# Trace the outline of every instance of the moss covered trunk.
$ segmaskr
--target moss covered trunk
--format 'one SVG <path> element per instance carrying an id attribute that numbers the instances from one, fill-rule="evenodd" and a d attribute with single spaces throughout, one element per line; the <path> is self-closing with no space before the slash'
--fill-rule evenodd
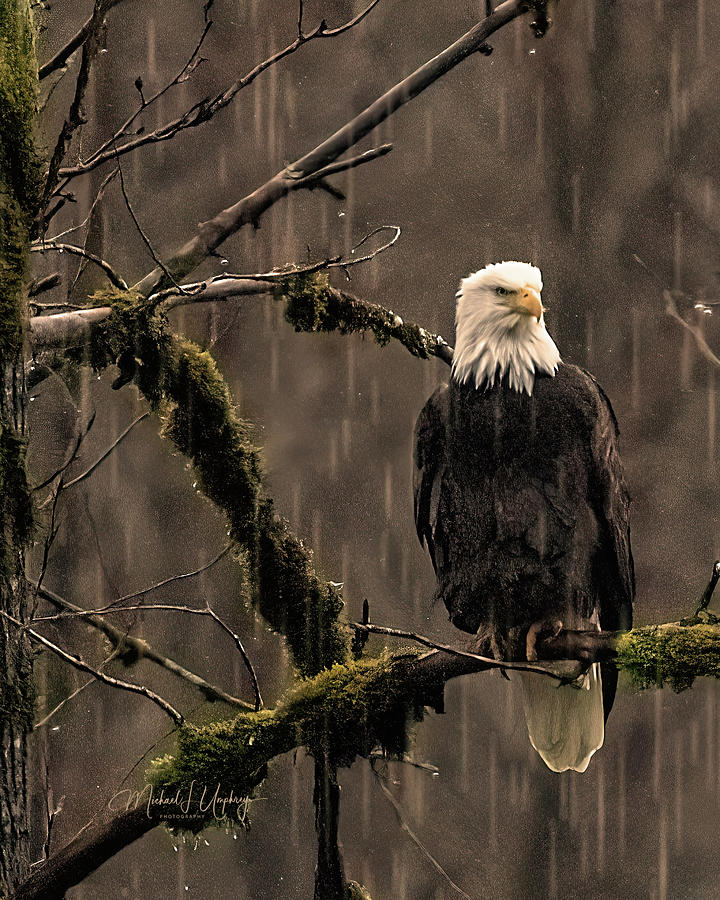
<path id="1" fill-rule="evenodd" d="M 22 620 L 28 613 L 23 551 L 31 531 L 30 501 L 25 476 L 24 432 L 25 426 L 22 368 L 22 342 L 29 238 L 38 207 L 39 169 L 33 142 L 37 79 L 33 27 L 29 0 L 0 0 L 0 610 Z M 33 724 L 32 656 L 26 640 L 4 616 L 0 624 L 0 894 L 10 894 L 28 871 L 30 853 L 27 808 L 27 736 Z"/>

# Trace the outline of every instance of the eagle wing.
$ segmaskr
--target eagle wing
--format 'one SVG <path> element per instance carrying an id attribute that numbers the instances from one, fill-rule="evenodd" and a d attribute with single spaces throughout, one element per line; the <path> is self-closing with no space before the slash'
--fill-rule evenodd
<path id="1" fill-rule="evenodd" d="M 445 462 L 446 431 L 448 404 L 448 385 L 441 385 L 428 400 L 417 419 L 414 435 L 414 468 L 413 472 L 414 504 L 414 515 L 419 541 L 427 546 L 432 563 L 436 573 L 438 565 L 435 537 L 436 533 L 440 488 Z"/>
<path id="2" fill-rule="evenodd" d="M 630 499 L 618 450 L 619 428 L 609 399 L 594 377 L 590 373 L 584 372 L 597 391 L 598 401 L 591 445 L 593 507 L 600 529 L 598 549 L 595 557 L 596 577 L 603 586 L 600 620 L 602 629 L 612 630 L 629 629 L 632 623 L 632 604 L 635 593 L 635 580 L 630 538 L 629 510 Z"/>

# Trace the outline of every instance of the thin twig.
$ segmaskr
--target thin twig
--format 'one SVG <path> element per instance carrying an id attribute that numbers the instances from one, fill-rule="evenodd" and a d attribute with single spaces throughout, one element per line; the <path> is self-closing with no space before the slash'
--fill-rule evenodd
<path id="1" fill-rule="evenodd" d="M 178 285 L 173 276 L 154 248 L 147 234 L 146 234 L 139 221 L 132 205 L 126 188 L 124 176 L 119 155 L 117 158 L 117 169 L 120 175 L 121 192 L 127 209 L 138 232 L 156 265 L 163 271 L 167 279 L 171 281 L 179 292 L 182 293 L 182 288 Z"/>
<path id="2" fill-rule="evenodd" d="M 83 257 L 101 268 L 106 274 L 113 285 L 123 290 L 128 290 L 128 286 L 122 277 L 118 275 L 110 264 L 106 261 L 98 256 L 87 250 L 77 246 L 65 243 L 45 241 L 30 245 L 30 252 L 43 253 L 50 251 L 61 253 L 66 252 L 72 255 Z"/>
<path id="3" fill-rule="evenodd" d="M 342 254 L 304 265 L 293 265 L 263 273 L 246 274 L 226 273 L 212 277 L 205 281 L 182 285 L 182 295 L 172 288 L 151 295 L 148 301 L 154 305 L 164 300 L 163 308 L 167 311 L 186 302 L 204 302 L 221 298 L 220 287 L 226 299 L 232 295 L 233 282 L 237 282 L 239 293 L 247 294 L 247 282 L 266 282 L 268 292 L 273 291 L 275 284 L 293 275 L 303 275 L 312 274 L 329 269 L 339 268 L 343 270 L 372 260 L 395 244 L 401 235 L 401 227 L 394 225 L 381 225 L 365 235 L 350 251 L 350 257 Z M 392 232 L 392 237 L 382 245 L 371 252 L 361 256 L 354 256 L 355 252 L 375 235 L 388 230 Z"/>
<path id="4" fill-rule="evenodd" d="M 665 290 L 664 293 L 667 314 L 678 322 L 693 335 L 700 350 L 703 356 L 713 365 L 720 368 L 720 359 L 712 350 L 708 344 L 700 328 L 689 323 L 679 314 L 673 297 L 670 291 Z"/>
<path id="5" fill-rule="evenodd" d="M 65 230 L 51 237 L 46 238 L 44 242 L 49 242 L 54 243 L 74 232 L 88 225 L 95 210 L 98 204 L 101 200 L 107 188 L 112 181 L 119 174 L 116 168 L 106 176 L 101 183 L 88 213 L 84 220 L 80 223 Z"/>
<path id="6" fill-rule="evenodd" d="M 94 409 L 84 428 L 79 428 L 74 446 L 65 462 L 52 474 L 37 485 L 32 488 L 33 491 L 38 491 L 46 487 L 58 477 L 62 475 L 77 457 L 82 444 L 92 428 L 96 418 L 96 412 Z"/>
<path id="7" fill-rule="evenodd" d="M 156 693 L 145 686 L 120 680 L 95 669 L 79 657 L 66 651 L 42 635 L 0 609 L 0 615 L 13 624 L 23 629 L 30 639 L 52 651 L 57 656 L 75 668 L 92 675 L 98 680 L 115 688 L 142 695 L 157 705 L 178 725 L 184 724 L 184 717 L 172 705 Z"/>
<path id="8" fill-rule="evenodd" d="M 356 156 L 330 164 L 309 175 L 297 179 L 295 187 L 309 187 L 328 177 L 357 167 L 386 155 L 393 150 L 393 144 L 388 143 L 374 148 Z"/>
<path id="9" fill-rule="evenodd" d="M 183 279 L 230 237 L 247 224 L 257 224 L 262 215 L 277 202 L 298 188 L 298 182 L 337 161 L 347 151 L 399 109 L 464 60 L 480 50 L 488 36 L 529 10 L 528 0 L 506 0 L 487 18 L 478 23 L 458 40 L 394 86 L 358 115 L 313 149 L 284 168 L 263 185 L 202 224 L 195 235 L 182 246 L 166 264 L 177 280 Z M 156 268 L 133 287 L 145 297 L 169 286 L 162 269 Z"/>
<path id="10" fill-rule="evenodd" d="M 297 36 L 289 45 L 267 58 L 221 93 L 212 98 L 206 98 L 195 104 L 181 115 L 151 132 L 134 138 L 114 148 L 95 152 L 91 157 L 75 165 L 61 168 L 58 173 L 60 177 L 68 180 L 91 171 L 108 160 L 135 150 L 143 146 L 172 139 L 180 132 L 188 128 L 196 127 L 208 121 L 218 112 L 230 104 L 239 92 L 250 84 L 263 72 L 314 39 L 335 37 L 358 25 L 371 11 L 378 4 L 379 0 L 372 0 L 368 7 L 345 24 L 329 30 L 323 21 L 310 32 Z"/>
<path id="11" fill-rule="evenodd" d="M 139 115 L 144 112 L 173 87 L 187 80 L 186 75 L 194 68 L 195 61 L 213 23 L 208 21 L 190 56 L 181 69 L 172 80 L 148 99 L 141 103 L 140 107 L 126 119 L 113 135 L 88 157 L 86 163 L 91 162 L 110 148 L 115 149 L 116 142 L 124 137 Z"/>
<path id="12" fill-rule="evenodd" d="M 392 805 L 401 827 L 426 858 L 454 891 L 467 900 L 471 900 L 470 896 L 454 882 L 444 868 L 410 827 L 406 820 L 400 805 L 384 781 L 383 777 L 377 771 L 371 758 L 370 767 L 383 793 Z"/>
<path id="13" fill-rule="evenodd" d="M 50 522 L 44 543 L 43 555 L 40 572 L 36 583 L 32 611 L 33 617 L 37 611 L 38 601 L 38 595 L 42 588 L 42 583 L 48 568 L 50 551 L 59 531 L 59 525 L 56 525 L 56 518 L 57 510 L 60 494 L 63 488 L 63 475 L 61 474 L 57 485 L 52 495 L 52 504 L 51 509 Z"/>
<path id="14" fill-rule="evenodd" d="M 128 654 L 137 658 L 141 657 L 151 661 L 191 684 L 201 692 L 206 699 L 212 702 L 220 700 L 232 706 L 250 710 L 254 709 L 254 705 L 227 693 L 170 658 L 159 653 L 147 641 L 134 637 L 105 621 L 102 616 L 93 611 L 87 611 L 73 604 L 46 588 L 41 588 L 38 594 L 64 612 L 55 616 L 35 617 L 32 623 L 48 622 L 71 618 L 82 618 L 95 628 L 103 632 L 117 649 L 119 655 Z M 108 610 L 108 612 L 123 612 L 123 609 Z M 147 607 L 128 607 L 142 609 Z"/>
<path id="15" fill-rule="evenodd" d="M 96 678 L 91 678 L 86 682 L 58 703 L 56 707 L 42 719 L 33 726 L 33 730 L 37 730 L 47 724 L 53 716 L 61 710 L 65 704 L 72 700 L 92 684 L 96 683 Z"/>
<path id="16" fill-rule="evenodd" d="M 263 707 L 263 703 L 255 670 L 240 637 L 207 605 L 205 608 L 190 607 L 177 604 L 140 604 L 121 607 L 107 606 L 99 609 L 85 610 L 63 601 L 70 610 L 56 615 L 33 618 L 34 623 L 56 622 L 60 620 L 79 618 L 92 620 L 104 615 L 123 613 L 136 610 L 147 611 L 170 611 L 202 616 L 209 616 L 233 639 L 242 657 L 251 679 L 255 697 L 255 712 Z M 104 623 L 96 626 L 107 632 L 112 627 Z M 149 658 L 154 658 L 145 650 L 145 642 L 143 642 L 142 654 Z M 246 708 L 251 705 L 241 700 L 241 704 Z M 44 591 L 43 596 L 48 596 L 51 592 Z M 55 603 L 59 598 L 55 595 L 55 599 L 51 601 Z"/>
<path id="17" fill-rule="evenodd" d="M 192 578 L 207 571 L 222 559 L 232 550 L 235 545 L 233 543 L 229 543 L 210 560 L 194 570 L 184 573 L 174 575 L 142 589 L 124 595 L 115 600 L 101 611 L 112 609 L 121 605 L 130 600 L 138 598 L 174 583 Z"/>
<path id="18" fill-rule="evenodd" d="M 260 710 L 263 706 L 263 701 L 261 695 L 257 678 L 254 668 L 250 659 L 239 636 L 234 632 L 230 628 L 215 612 L 208 604 L 206 608 L 211 617 L 214 619 L 227 634 L 231 636 L 239 651 L 250 676 L 255 696 L 255 707 L 256 711 Z"/>
<path id="19" fill-rule="evenodd" d="M 78 476 L 64 484 L 63 489 L 67 489 L 77 484 L 87 478 L 116 448 L 130 433 L 135 427 L 138 424 L 151 414 L 146 411 L 139 416 L 131 423 L 126 428 L 101 455 L 98 459 L 94 462 L 82 473 Z"/>

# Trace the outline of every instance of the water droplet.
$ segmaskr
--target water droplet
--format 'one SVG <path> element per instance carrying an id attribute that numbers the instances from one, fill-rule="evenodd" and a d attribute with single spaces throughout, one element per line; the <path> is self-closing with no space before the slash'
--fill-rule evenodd
<path id="1" fill-rule="evenodd" d="M 229 264 L 229 263 L 228 259 L 224 258 L 223 257 L 220 261 L 221 266 L 225 266 Z"/>
<path id="2" fill-rule="evenodd" d="M 346 213 L 342 211 L 338 213 L 338 217 L 345 217 Z"/>
<path id="3" fill-rule="evenodd" d="M 177 845 L 173 845 L 173 848 L 174 852 L 179 852 L 179 849 Z"/>
<path id="4" fill-rule="evenodd" d="M 535 49 L 531 49 L 530 51 L 529 49 L 529 55 L 534 55 L 536 54 L 536 50 Z"/>

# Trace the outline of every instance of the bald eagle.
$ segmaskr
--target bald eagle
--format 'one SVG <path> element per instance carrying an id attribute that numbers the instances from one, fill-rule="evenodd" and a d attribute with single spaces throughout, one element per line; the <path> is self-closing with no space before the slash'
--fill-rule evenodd
<path id="1" fill-rule="evenodd" d="M 634 578 L 629 531 L 629 500 L 617 447 L 618 426 L 609 400 L 593 376 L 575 365 L 565 364 L 545 326 L 541 274 L 535 266 L 517 261 L 492 264 L 462 280 L 457 294 L 455 350 L 450 383 L 437 389 L 421 412 L 415 428 L 414 510 L 418 537 L 427 548 L 437 577 L 438 591 L 455 626 L 468 632 L 493 635 L 492 646 L 501 652 L 510 633 L 534 634 L 542 622 L 559 620 L 566 628 L 614 630 L 631 627 Z M 526 719 L 532 744 L 551 769 L 584 771 L 592 755 L 604 742 L 604 723 L 614 698 L 617 675 L 614 669 L 593 665 L 579 685 L 562 685 L 541 675 L 522 674 Z"/>

